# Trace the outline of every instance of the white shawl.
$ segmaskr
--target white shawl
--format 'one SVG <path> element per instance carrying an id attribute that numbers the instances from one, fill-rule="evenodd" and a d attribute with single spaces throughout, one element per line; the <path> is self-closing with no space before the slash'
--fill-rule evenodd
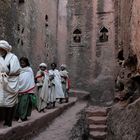
<path id="1" fill-rule="evenodd" d="M 3 73 L 1 74 L 0 75 L 0 88 L 1 86 L 0 91 L 0 107 L 12 107 L 16 104 L 18 99 L 17 96 L 19 88 L 19 78 L 18 74 L 20 70 L 20 65 L 17 57 L 13 54 L 9 52 L 6 56 L 5 59 L 1 56 L 0 57 L 0 73 Z M 8 70 L 8 65 L 11 68 L 9 69 Z M 8 77 L 6 74 L 6 73 L 9 75 Z M 4 76 L 1 75 L 6 75 Z M 10 76 L 11 75 L 13 76 Z"/>
<path id="2" fill-rule="evenodd" d="M 47 73 L 43 73 L 45 74 L 44 81 L 43 85 L 41 90 L 40 97 L 42 100 L 47 101 L 48 97 L 49 91 L 48 85 L 49 77 Z"/>
<path id="3" fill-rule="evenodd" d="M 35 88 L 34 75 L 32 70 L 31 67 L 24 67 L 26 68 L 22 68 L 19 76 L 19 93 L 21 94 L 24 93 L 22 94 L 27 93 L 32 93 L 34 88 Z"/>
<path id="4" fill-rule="evenodd" d="M 64 93 L 62 87 L 61 81 L 61 77 L 59 71 L 55 69 L 56 70 L 49 70 L 49 76 L 54 75 L 54 79 L 55 89 L 56 98 L 64 98 Z"/>

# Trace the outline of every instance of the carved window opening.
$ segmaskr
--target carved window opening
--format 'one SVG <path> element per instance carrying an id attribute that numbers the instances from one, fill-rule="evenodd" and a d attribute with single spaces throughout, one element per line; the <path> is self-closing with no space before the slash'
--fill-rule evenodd
<path id="1" fill-rule="evenodd" d="M 17 30 L 20 31 L 20 24 L 17 25 Z"/>
<path id="2" fill-rule="evenodd" d="M 23 46 L 24 44 L 23 39 L 24 41 L 24 27 L 22 25 L 18 24 L 17 25 L 18 37 L 19 37 L 17 41 L 17 43 L 19 46 Z"/>
<path id="3" fill-rule="evenodd" d="M 17 42 L 18 42 L 19 45 L 20 42 L 20 37 Z"/>
<path id="4" fill-rule="evenodd" d="M 21 31 L 22 35 L 24 32 L 24 26 Z"/>
<path id="5" fill-rule="evenodd" d="M 107 42 L 108 40 L 108 32 L 109 32 L 107 28 L 103 27 L 100 31 L 100 35 L 101 34 L 99 38 L 100 42 Z"/>
<path id="6" fill-rule="evenodd" d="M 48 15 L 46 15 L 45 18 L 46 21 L 48 21 Z"/>
<path id="7" fill-rule="evenodd" d="M 21 42 L 21 46 L 25 45 L 24 44 L 22 39 Z"/>
<path id="8" fill-rule="evenodd" d="M 73 42 L 76 43 L 81 43 L 81 37 L 82 33 L 81 30 L 77 29 L 73 32 Z"/>
<path id="9" fill-rule="evenodd" d="M 122 61 L 124 60 L 123 51 L 123 49 L 121 49 L 120 51 L 119 49 L 118 56 L 117 58 Z"/>
<path id="10" fill-rule="evenodd" d="M 21 4 L 25 2 L 25 0 L 19 0 L 19 4 Z"/>
<path id="11" fill-rule="evenodd" d="M 48 15 L 45 16 L 45 22 L 46 20 L 45 26 L 48 27 Z"/>

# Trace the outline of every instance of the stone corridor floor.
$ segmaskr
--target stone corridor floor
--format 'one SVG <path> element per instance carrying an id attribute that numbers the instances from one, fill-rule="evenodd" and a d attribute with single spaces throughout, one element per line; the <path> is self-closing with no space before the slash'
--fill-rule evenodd
<path id="1" fill-rule="evenodd" d="M 0 140 L 14 140 L 16 137 L 16 140 L 21 140 L 22 136 L 23 138 L 27 136 L 28 138 L 28 134 L 29 132 L 29 137 L 33 135 L 35 134 L 33 133 L 38 133 L 40 130 L 40 128 L 49 126 L 49 123 L 53 121 L 54 119 L 60 115 L 67 109 L 76 103 L 77 99 L 78 98 L 72 97 L 70 97 L 70 99 L 69 103 L 57 104 L 55 109 L 47 109 L 45 113 L 38 113 L 36 110 L 32 111 L 32 113 L 31 117 L 29 117 L 28 121 L 20 123 L 16 122 L 18 121 L 13 121 L 13 123 L 12 127 L 10 127 L 4 128 L 3 123 L 4 122 L 0 122 Z M 71 109 L 75 112 L 76 112 L 82 107 L 78 106 L 81 107 L 76 111 L 75 108 Z M 67 121 L 68 121 L 71 119 L 69 119 L 64 122 L 63 126 L 66 122 Z M 72 111 L 71 113 L 66 116 L 72 115 Z M 59 127 L 60 126 L 56 126 L 57 130 Z M 48 138 L 47 140 L 49 140 Z"/>
<path id="2" fill-rule="evenodd" d="M 86 107 L 87 103 L 85 102 L 77 102 L 76 104 L 64 112 L 61 116 L 57 117 L 51 125 L 36 137 L 32 140 L 69 140 L 70 138 L 70 134 L 72 129 L 78 120 L 77 114 L 81 112 L 81 110 L 82 110 Z"/>

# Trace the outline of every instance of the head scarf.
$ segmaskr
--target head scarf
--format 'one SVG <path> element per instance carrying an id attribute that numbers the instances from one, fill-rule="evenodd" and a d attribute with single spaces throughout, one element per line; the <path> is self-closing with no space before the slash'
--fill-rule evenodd
<path id="1" fill-rule="evenodd" d="M 66 66 L 67 65 L 63 64 L 59 67 L 63 67 L 66 68 Z"/>
<path id="2" fill-rule="evenodd" d="M 40 67 L 43 66 L 41 67 L 46 67 L 48 66 L 44 63 L 42 63 L 38 66 Z"/>
<path id="3" fill-rule="evenodd" d="M 4 40 L 0 40 L 0 48 L 4 49 L 6 52 L 10 52 L 12 50 L 12 46 L 11 45 L 10 46 L 8 42 Z"/>

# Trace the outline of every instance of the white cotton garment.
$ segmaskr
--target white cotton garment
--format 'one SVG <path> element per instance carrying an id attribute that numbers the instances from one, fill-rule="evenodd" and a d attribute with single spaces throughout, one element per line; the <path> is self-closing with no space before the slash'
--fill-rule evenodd
<path id="1" fill-rule="evenodd" d="M 54 75 L 54 80 L 55 88 L 55 92 L 56 98 L 64 98 L 64 93 L 62 87 L 61 81 L 61 77 L 59 71 L 55 69 L 56 70 L 49 70 L 49 76 Z"/>
<path id="2" fill-rule="evenodd" d="M 12 107 L 18 102 L 18 98 L 19 82 L 19 77 L 18 75 L 20 70 L 20 66 L 18 58 L 13 54 L 9 52 L 6 56 L 5 59 L 1 56 L 0 57 L 0 73 L 2 73 L 1 75 L 0 76 L 1 81 L 0 84 L 1 88 L 0 93 L 0 107 Z M 5 73 L 5 76 L 2 76 L 3 73 L 4 75 Z M 7 76 L 7 75 L 11 75 L 12 76 Z M 9 69 L 8 67 L 9 65 Z"/>
<path id="3" fill-rule="evenodd" d="M 28 92 L 32 93 L 34 88 L 35 88 L 34 75 L 31 67 L 24 67 L 26 68 L 21 68 L 20 74 L 19 77 L 19 93 L 30 93 Z"/>

